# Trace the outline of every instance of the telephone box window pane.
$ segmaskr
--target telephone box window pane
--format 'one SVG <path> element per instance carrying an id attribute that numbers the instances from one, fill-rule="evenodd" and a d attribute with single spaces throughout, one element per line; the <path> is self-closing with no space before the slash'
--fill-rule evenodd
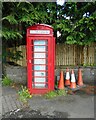
<path id="1" fill-rule="evenodd" d="M 44 46 L 34 46 L 34 52 L 46 52 L 46 48 L 48 47 Z"/>
<path id="2" fill-rule="evenodd" d="M 48 73 L 46 71 L 48 68 L 46 64 L 47 64 L 48 60 L 47 61 L 48 57 L 47 59 L 48 54 L 47 50 L 48 52 L 47 40 L 34 40 L 33 43 L 34 48 L 33 51 L 33 60 L 35 65 L 33 65 L 34 67 L 33 68 L 34 72 L 33 73 L 34 81 L 32 85 L 34 86 L 32 87 L 39 88 L 43 88 L 48 87 L 47 83 L 46 82 L 48 81 L 47 78 Z"/>
<path id="3" fill-rule="evenodd" d="M 34 78 L 32 79 L 32 87 L 38 88 L 37 87 L 43 88 L 46 87 L 47 88 L 48 87 L 48 78 Z M 40 82 L 40 83 L 39 83 Z M 39 85 L 38 85 L 39 84 Z"/>
<path id="4" fill-rule="evenodd" d="M 34 40 L 34 45 L 46 45 L 47 44 L 47 40 Z"/>
<path id="5" fill-rule="evenodd" d="M 46 84 L 45 81 L 46 83 L 46 78 L 34 78 L 34 82 L 38 82 L 37 83 L 33 83 L 34 87 L 39 88 L 45 88 Z M 40 82 L 40 83 L 39 84 L 39 82 Z"/>
<path id="6" fill-rule="evenodd" d="M 34 64 L 46 64 L 47 60 L 46 62 L 46 59 L 34 59 Z"/>
<path id="7" fill-rule="evenodd" d="M 46 53 L 34 53 L 34 58 L 46 58 Z"/>
<path id="8" fill-rule="evenodd" d="M 47 69 L 46 65 L 34 65 L 34 70 L 47 70 L 48 68 Z"/>
<path id="9" fill-rule="evenodd" d="M 47 83 L 48 72 L 43 71 L 45 72 L 41 71 L 42 72 L 36 71 L 35 71 L 32 75 L 34 76 L 32 77 L 46 77 L 46 81 Z"/>
<path id="10" fill-rule="evenodd" d="M 46 72 L 34 72 L 34 76 L 42 76 L 40 77 L 46 76 Z"/>
<path id="11" fill-rule="evenodd" d="M 42 45 L 42 46 L 40 46 L 38 45 L 38 46 L 34 46 L 34 48 L 32 47 L 32 51 L 40 53 L 40 52 L 47 52 L 48 51 L 48 46 L 44 46 Z M 34 50 L 33 50 L 34 49 Z"/>

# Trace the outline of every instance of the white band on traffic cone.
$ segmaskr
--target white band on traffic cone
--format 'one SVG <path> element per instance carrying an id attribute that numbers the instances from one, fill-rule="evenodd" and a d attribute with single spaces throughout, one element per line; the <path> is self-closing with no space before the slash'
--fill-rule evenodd
<path id="1" fill-rule="evenodd" d="M 71 82 L 76 82 L 75 77 L 75 75 L 73 74 L 71 74 Z"/>
<path id="2" fill-rule="evenodd" d="M 69 80 L 70 78 L 69 72 L 66 72 L 66 80 Z"/>

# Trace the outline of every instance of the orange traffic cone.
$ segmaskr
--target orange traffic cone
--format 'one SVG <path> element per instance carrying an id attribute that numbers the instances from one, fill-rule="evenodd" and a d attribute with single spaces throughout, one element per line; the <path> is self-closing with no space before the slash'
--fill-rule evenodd
<path id="1" fill-rule="evenodd" d="M 69 86 L 70 84 L 70 80 L 69 69 L 67 67 L 66 72 L 66 76 L 65 80 L 66 78 L 65 82 L 65 86 Z"/>
<path id="2" fill-rule="evenodd" d="M 63 71 L 60 72 L 60 77 L 58 87 L 58 89 L 64 89 L 64 80 Z"/>
<path id="3" fill-rule="evenodd" d="M 74 89 L 75 87 L 76 89 L 76 82 L 74 72 L 72 69 L 71 76 L 71 81 L 70 88 Z"/>
<path id="4" fill-rule="evenodd" d="M 84 85 L 83 82 L 81 70 L 79 67 L 78 74 L 78 80 L 77 84 L 80 86 L 83 86 Z"/>

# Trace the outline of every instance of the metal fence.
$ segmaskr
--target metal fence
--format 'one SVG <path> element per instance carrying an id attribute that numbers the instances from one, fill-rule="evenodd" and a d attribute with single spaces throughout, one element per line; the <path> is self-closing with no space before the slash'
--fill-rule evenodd
<path id="1" fill-rule="evenodd" d="M 55 65 L 58 66 L 63 66 L 68 65 L 66 66 L 73 65 L 86 65 L 86 66 L 90 65 L 94 65 L 96 61 L 95 58 L 96 60 L 96 43 L 93 43 L 95 44 L 91 44 L 90 46 L 85 46 L 73 45 L 61 44 L 57 44 L 56 47 L 56 60 Z M 22 54 L 23 58 L 21 60 L 15 61 L 9 58 L 7 58 L 7 61 L 11 61 L 16 63 L 22 66 L 26 66 L 27 65 L 26 62 L 26 47 L 27 46 L 23 45 L 15 48 L 10 48 L 7 50 L 13 51 L 17 50 L 18 51 L 22 51 Z"/>

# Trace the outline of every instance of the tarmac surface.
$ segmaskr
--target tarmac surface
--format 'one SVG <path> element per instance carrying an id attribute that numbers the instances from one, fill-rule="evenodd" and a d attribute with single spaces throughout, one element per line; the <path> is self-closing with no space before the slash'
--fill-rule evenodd
<path id="1" fill-rule="evenodd" d="M 70 94 L 66 96 L 59 96 L 55 98 L 50 99 L 46 99 L 44 96 L 38 95 L 33 96 L 32 98 L 28 100 L 28 105 L 26 106 L 18 99 L 18 95 L 16 89 L 13 88 L 9 86 L 10 87 L 2 87 L 2 96 L 0 96 L 1 99 L 2 97 L 2 103 L 0 107 L 0 116 L 2 113 L 2 118 L 95 118 L 95 114 L 96 112 L 94 108 L 95 101 L 94 98 L 94 94 L 87 94 L 83 91 L 78 91 L 74 93 L 76 94 Z"/>

